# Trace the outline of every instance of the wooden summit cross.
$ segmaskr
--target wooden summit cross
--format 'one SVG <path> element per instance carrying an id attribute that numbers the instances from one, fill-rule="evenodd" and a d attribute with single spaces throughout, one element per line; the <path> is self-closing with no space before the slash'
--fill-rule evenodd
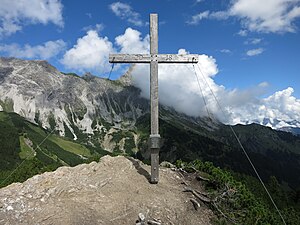
<path id="1" fill-rule="evenodd" d="M 159 160 L 160 140 L 159 129 L 158 90 L 158 63 L 198 63 L 198 55 L 194 54 L 187 55 L 171 54 L 158 54 L 158 14 L 150 14 L 150 54 L 109 54 L 109 63 L 150 63 L 150 90 L 151 112 L 151 132 L 150 136 L 149 147 L 151 150 L 151 178 L 150 182 L 156 184 L 159 180 Z"/>

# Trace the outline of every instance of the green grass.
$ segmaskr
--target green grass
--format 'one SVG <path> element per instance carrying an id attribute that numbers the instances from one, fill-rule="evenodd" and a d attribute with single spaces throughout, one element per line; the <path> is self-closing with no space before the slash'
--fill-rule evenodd
<path id="1" fill-rule="evenodd" d="M 89 149 L 88 149 L 84 146 L 80 144 L 76 143 L 66 140 L 54 135 L 51 135 L 49 138 L 49 139 L 58 145 L 63 149 L 67 151 L 75 154 L 84 156 L 85 157 L 91 157 L 92 155 Z"/>
<path id="2" fill-rule="evenodd" d="M 25 140 L 23 136 L 21 136 L 19 137 L 20 145 L 20 150 L 19 155 L 21 159 L 32 159 L 35 155 L 35 154 L 34 150 L 25 143 Z"/>
<path id="3" fill-rule="evenodd" d="M 28 127 L 38 134 L 40 134 L 41 136 L 45 136 L 48 134 L 44 131 L 46 130 L 40 129 L 42 128 L 36 125 L 30 124 L 28 124 Z"/>
<path id="4" fill-rule="evenodd" d="M 13 112 L 14 110 L 13 111 L 13 106 L 14 104 L 12 99 L 6 98 L 4 101 L 4 102 L 0 100 L 0 105 L 2 106 L 3 110 L 3 111 L 8 112 Z"/>
<path id="5" fill-rule="evenodd" d="M 0 113 L 0 121 L 4 121 L 8 118 L 7 114 L 3 113 Z"/>

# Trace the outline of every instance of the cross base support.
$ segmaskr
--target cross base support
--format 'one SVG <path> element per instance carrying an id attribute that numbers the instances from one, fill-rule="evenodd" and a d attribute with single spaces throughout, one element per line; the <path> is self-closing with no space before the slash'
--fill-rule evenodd
<path id="1" fill-rule="evenodd" d="M 157 184 L 159 180 L 159 160 L 160 142 L 160 135 L 158 134 L 154 135 L 150 135 L 149 144 L 149 145 L 151 152 L 151 178 L 150 183 L 155 184 Z"/>

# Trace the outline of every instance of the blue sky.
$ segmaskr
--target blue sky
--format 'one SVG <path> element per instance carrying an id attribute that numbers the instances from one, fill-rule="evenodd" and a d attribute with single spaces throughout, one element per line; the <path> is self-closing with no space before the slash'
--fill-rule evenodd
<path id="1" fill-rule="evenodd" d="M 260 85 L 265 89 L 254 98 L 267 98 L 279 91 L 285 90 L 289 87 L 293 88 L 293 92 L 290 97 L 295 97 L 298 105 L 300 96 L 300 43 L 300 0 L 267 0 L 263 2 L 259 0 L 222 0 L 218 1 L 204 0 L 164 0 L 140 1 L 136 0 L 126 1 L 90 0 L 81 1 L 65 0 L 32 0 L 29 5 L 24 4 L 30 1 L 6 0 L 0 0 L 0 56 L 13 56 L 26 59 L 46 59 L 61 71 L 82 74 L 89 71 L 96 75 L 106 77 L 110 67 L 107 61 L 107 57 L 110 51 L 118 52 L 131 51 L 133 45 L 136 51 L 147 51 L 149 26 L 148 22 L 150 13 L 158 13 L 160 22 L 159 29 L 159 53 L 177 53 L 179 49 L 184 49 L 191 53 L 202 54 L 213 57 L 215 65 L 218 71 L 211 77 L 216 85 L 220 87 L 225 87 L 228 93 L 253 90 Z M 113 78 L 117 78 L 123 71 L 121 67 L 113 73 Z M 126 46 L 129 39 L 132 43 Z M 298 113 L 295 119 L 300 119 Z M 92 41 L 95 45 L 89 46 Z M 128 33 L 124 31 L 129 28 Z M 120 37 L 118 42 L 116 37 Z"/>

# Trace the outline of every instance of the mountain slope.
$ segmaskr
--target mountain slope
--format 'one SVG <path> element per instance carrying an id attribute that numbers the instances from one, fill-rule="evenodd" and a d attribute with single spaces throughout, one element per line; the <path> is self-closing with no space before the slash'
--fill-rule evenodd
<path id="1" fill-rule="evenodd" d="M 52 134 L 37 125 L 26 120 L 17 114 L 13 113 L 0 112 L 0 141 L 1 145 L 0 152 L 0 186 L 3 186 L 14 181 L 23 181 L 37 173 L 49 170 L 52 170 L 60 166 L 65 165 L 73 166 L 85 162 L 94 157 L 98 158 L 104 154 L 108 153 L 103 150 L 84 145 L 67 140 Z M 15 173 L 6 180 L 4 179 L 21 163 L 19 170 L 15 171 Z"/>
<path id="2" fill-rule="evenodd" d="M 228 126 L 218 124 L 218 129 L 209 131 L 201 127 L 197 128 L 193 126 L 188 121 L 180 120 L 170 120 L 160 119 L 160 133 L 163 139 L 163 143 L 160 154 L 162 162 L 163 160 L 174 162 L 179 159 L 189 162 L 198 159 L 213 162 L 216 166 L 255 176 L 251 167 L 230 129 Z M 267 181 L 271 175 L 275 175 L 280 182 L 287 183 L 294 189 L 300 187 L 300 137 L 291 134 L 286 132 L 273 130 L 270 128 L 255 124 L 249 125 L 237 125 L 233 127 L 250 157 L 260 173 L 264 181 Z M 137 121 L 137 128 L 144 133 L 144 138 L 140 145 L 141 152 L 138 153 L 138 157 L 143 160 L 149 158 L 149 152 L 147 149 L 147 141 L 150 116 L 146 114 Z"/>
<path id="3" fill-rule="evenodd" d="M 54 129 L 60 135 L 93 145 L 101 147 L 109 151 L 113 151 L 116 143 L 110 144 L 109 138 L 109 134 L 114 132 L 111 125 L 116 128 L 128 128 L 133 127 L 137 118 L 148 110 L 148 101 L 139 97 L 139 90 L 131 86 L 126 85 L 128 81 L 124 79 L 120 81 L 112 81 L 105 79 L 97 78 L 89 74 L 82 77 L 71 75 L 61 73 L 45 61 L 29 61 L 10 58 L 0 58 L 0 110 L 11 112 L 15 112 L 31 121 L 39 124 L 44 128 L 50 130 Z M 99 146 L 99 140 L 105 145 Z"/>

